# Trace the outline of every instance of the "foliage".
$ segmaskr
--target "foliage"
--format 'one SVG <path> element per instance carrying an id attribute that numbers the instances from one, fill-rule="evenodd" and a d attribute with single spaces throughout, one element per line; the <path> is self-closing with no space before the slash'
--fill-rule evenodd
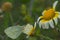
<path id="1" fill-rule="evenodd" d="M 12 3 L 12 8 L 11 11 L 4 11 L 2 10 L 2 13 L 0 13 L 0 17 L 2 14 L 4 17 L 0 18 L 0 40 L 60 40 L 60 20 L 58 21 L 59 22 L 58 25 L 55 25 L 55 28 L 54 29 L 52 29 L 51 28 L 46 30 L 46 29 L 41 29 L 39 28 L 38 23 L 36 29 L 33 35 L 29 36 L 29 38 L 26 38 L 27 35 L 23 33 L 20 34 L 21 30 L 23 30 L 22 28 L 26 25 L 27 23 L 34 24 L 34 22 L 37 20 L 38 17 L 41 16 L 43 10 L 48 8 L 51 7 L 52 3 L 57 0 L 0 0 L 1 2 L 0 3 L 1 5 L 0 6 L 3 5 L 4 2 L 8 2 L 8 1 Z M 17 34 L 15 34 L 15 37 L 14 36 L 13 34 L 12 37 L 16 38 L 16 39 L 12 39 L 7 36 L 7 35 L 11 36 L 9 34 L 9 30 L 12 33 L 12 30 L 14 33 L 17 33 Z M 60 3 L 58 3 L 57 7 L 58 11 L 60 11 L 60 9 L 59 8 L 60 6 L 59 5 Z M 14 29 L 9 29 L 10 27 Z M 21 28 L 20 26 L 22 26 L 23 25 L 23 27 Z M 15 32 L 16 29 L 18 32 Z M 4 32 L 4 30 L 6 29 L 6 31 Z M 20 25 L 20 26 L 17 26 L 17 25 Z M 5 33 L 8 33 L 7 35 Z M 30 3 L 32 2 L 33 4 Z M 60 0 L 58 0 L 60 2 Z M 1 10 L 2 8 L 0 8 Z M 7 30 L 6 28 L 8 28 Z M 20 30 L 20 29 L 22 29 Z M 33 1 L 33 2 L 32 1 Z M 34 25 L 33 25 L 34 26 Z M 17 29 L 18 29 L 18 30 Z M 17 35 L 18 34 L 18 35 Z M 17 36 L 16 35 L 17 35 Z M 18 37 L 19 36 L 19 37 Z M 18 38 L 17 37 L 18 37 Z"/>

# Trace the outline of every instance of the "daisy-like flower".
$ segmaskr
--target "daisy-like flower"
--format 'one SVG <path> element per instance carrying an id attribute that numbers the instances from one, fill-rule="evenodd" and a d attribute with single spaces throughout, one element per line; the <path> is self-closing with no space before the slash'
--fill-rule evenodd
<path id="1" fill-rule="evenodd" d="M 39 27 L 44 29 L 48 29 L 50 25 L 51 28 L 54 28 L 54 23 L 55 23 L 56 26 L 58 22 L 58 18 L 60 18 L 60 13 L 59 15 L 60 12 L 58 12 L 55 10 L 56 4 L 57 6 L 58 1 L 56 1 L 53 3 L 53 7 L 47 10 L 45 10 L 42 12 L 42 16 L 41 16 L 37 19 L 37 23 L 39 23 Z M 54 21 L 54 22 L 53 22 L 53 21 Z"/>
<path id="2" fill-rule="evenodd" d="M 28 36 L 25 38 L 27 38 L 34 33 L 36 26 L 36 21 L 34 25 L 34 26 L 30 24 L 28 24 L 24 27 L 23 32 L 24 33 Z"/>

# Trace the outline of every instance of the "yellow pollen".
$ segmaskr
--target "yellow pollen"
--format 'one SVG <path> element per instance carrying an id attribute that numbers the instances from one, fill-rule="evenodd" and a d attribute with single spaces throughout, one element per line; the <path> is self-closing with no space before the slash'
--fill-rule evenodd
<path id="1" fill-rule="evenodd" d="M 47 10 L 44 12 L 43 18 L 46 20 L 48 20 L 54 17 L 55 15 L 55 10 L 51 9 Z"/>
<path id="2" fill-rule="evenodd" d="M 29 33 L 29 35 L 33 35 L 34 29 L 34 27 Z"/>

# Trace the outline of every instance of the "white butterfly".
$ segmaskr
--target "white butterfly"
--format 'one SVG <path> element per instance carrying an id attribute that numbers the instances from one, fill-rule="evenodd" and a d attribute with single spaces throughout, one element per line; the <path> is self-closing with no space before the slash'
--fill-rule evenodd
<path id="1" fill-rule="evenodd" d="M 20 36 L 21 32 L 22 34 L 23 26 L 16 25 L 18 26 L 13 26 L 9 27 L 6 29 L 4 31 L 7 36 L 13 39 L 15 39 Z"/>

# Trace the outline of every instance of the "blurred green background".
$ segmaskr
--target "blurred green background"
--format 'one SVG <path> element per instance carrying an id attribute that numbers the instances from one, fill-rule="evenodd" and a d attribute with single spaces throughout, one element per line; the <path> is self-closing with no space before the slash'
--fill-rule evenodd
<path id="1" fill-rule="evenodd" d="M 0 18 L 0 40 L 12 40 L 14 39 L 12 39 L 5 35 L 4 30 L 8 27 L 14 25 L 24 25 L 28 23 L 33 24 L 34 24 L 34 23 L 37 19 L 40 15 L 41 17 L 41 15 L 43 11 L 44 10 L 49 8 L 52 7 L 52 6 L 54 2 L 55 1 L 57 0 L 0 0 L 0 8 L 2 4 L 2 3 L 7 2 L 11 2 L 12 3 L 12 7 L 13 7 L 11 11 L 9 12 L 8 13 L 8 14 L 5 12 L 0 13 L 0 15 L 6 16 L 7 17 Z M 27 39 L 25 38 L 26 36 L 27 35 L 21 34 L 21 36 L 14 40 L 17 40 L 60 40 L 60 31 L 58 30 L 57 29 L 58 28 L 59 29 L 60 29 L 59 25 L 57 26 L 56 27 L 56 29 L 52 29 L 51 28 L 46 30 L 47 29 L 41 29 L 38 27 L 37 26 L 36 33 L 35 34 Z M 59 11 L 60 11 L 60 0 L 57 1 L 59 1 L 56 7 L 56 10 Z M 60 24 L 59 22 L 58 25 L 59 24 Z M 10 17 L 9 18 L 9 16 L 10 16 Z M 6 22 L 6 23 L 5 24 L 5 22 Z M 6 25 L 7 24 L 9 25 Z"/>

